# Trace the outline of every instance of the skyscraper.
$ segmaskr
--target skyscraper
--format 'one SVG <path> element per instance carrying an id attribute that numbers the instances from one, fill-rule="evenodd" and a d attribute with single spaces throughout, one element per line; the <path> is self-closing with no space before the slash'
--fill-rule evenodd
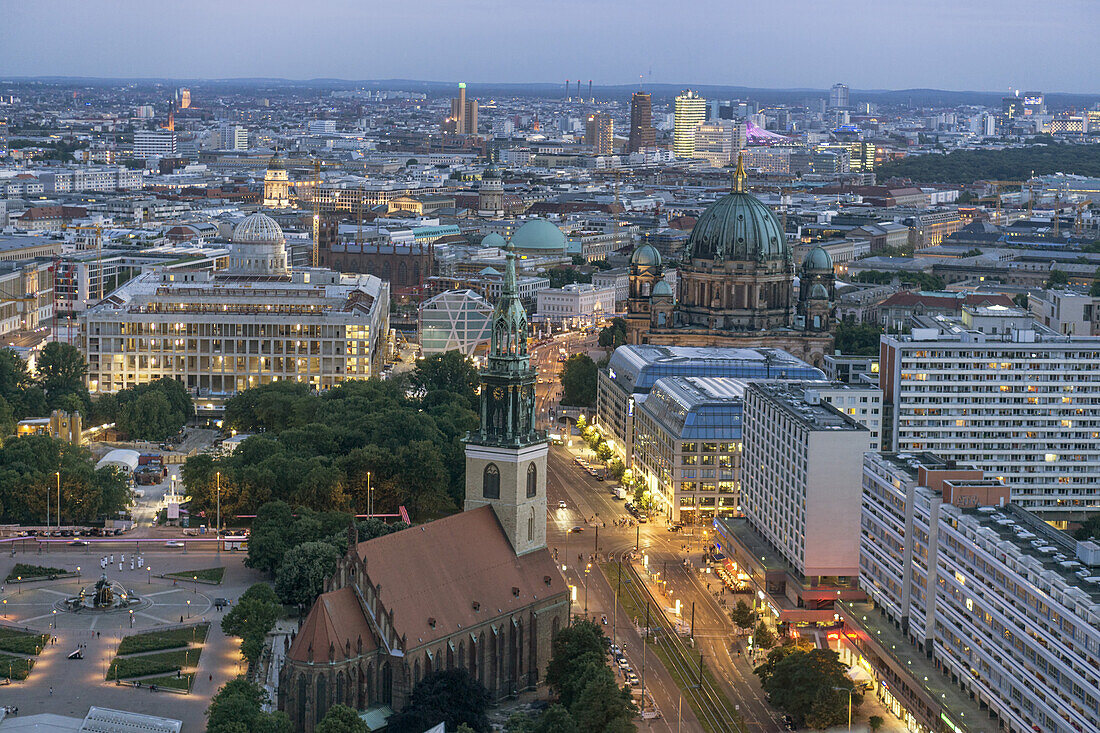
<path id="1" fill-rule="evenodd" d="M 179 105 L 180 109 L 188 109 L 191 104 L 191 94 L 189 88 L 180 88 L 179 93 Z"/>
<path id="2" fill-rule="evenodd" d="M 613 154 L 613 121 L 609 114 L 599 112 L 589 116 L 586 122 L 585 139 L 585 144 L 592 147 L 596 155 L 604 156 Z"/>
<path id="3" fill-rule="evenodd" d="M 632 95 L 631 104 L 631 121 L 627 149 L 628 153 L 634 152 L 655 146 L 655 129 L 652 124 L 651 94 L 643 92 L 636 92 Z"/>
<path id="4" fill-rule="evenodd" d="M 829 104 L 829 108 L 848 108 L 850 104 L 849 86 L 839 83 L 832 86 L 830 91 Z"/>
<path id="5" fill-rule="evenodd" d="M 674 117 L 673 154 L 679 158 L 693 158 L 695 151 L 695 134 L 697 125 L 705 120 L 706 112 L 706 100 L 691 90 L 687 90 L 675 98 Z"/>
<path id="6" fill-rule="evenodd" d="M 461 135 L 477 135 L 478 123 L 478 101 L 466 99 L 466 85 L 463 81 L 459 85 L 459 97 L 451 99 L 451 114 L 448 122 L 451 124 L 444 127 L 453 126 L 455 133 Z"/>

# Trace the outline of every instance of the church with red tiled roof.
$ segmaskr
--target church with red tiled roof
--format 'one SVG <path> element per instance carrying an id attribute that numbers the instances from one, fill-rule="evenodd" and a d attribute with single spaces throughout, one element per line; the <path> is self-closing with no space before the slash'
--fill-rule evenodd
<path id="1" fill-rule="evenodd" d="M 464 668 L 497 699 L 534 688 L 543 677 L 555 633 L 569 622 L 569 589 L 545 544 L 547 435 L 535 428 L 534 397 L 535 372 L 527 355 L 528 320 L 518 298 L 514 254 L 509 247 L 502 294 L 492 315 L 492 338 L 481 389 L 481 427 L 466 437 L 466 511 L 360 543 L 352 528 L 347 551 L 291 643 L 279 676 L 278 708 L 287 713 L 298 732 L 311 733 L 332 705 L 343 704 L 358 710 L 401 710 L 418 681 L 437 670 Z"/>

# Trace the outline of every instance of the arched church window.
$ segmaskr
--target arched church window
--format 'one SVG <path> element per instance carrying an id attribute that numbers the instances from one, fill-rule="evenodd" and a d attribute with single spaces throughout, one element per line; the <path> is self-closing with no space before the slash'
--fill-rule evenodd
<path id="1" fill-rule="evenodd" d="M 489 499 L 500 499 L 500 477 L 499 470 L 494 464 L 489 463 L 484 470 L 483 479 L 483 497 Z"/>
<path id="2" fill-rule="evenodd" d="M 537 469 L 535 464 L 530 464 L 527 471 L 526 495 L 528 499 L 536 496 L 537 492 Z"/>

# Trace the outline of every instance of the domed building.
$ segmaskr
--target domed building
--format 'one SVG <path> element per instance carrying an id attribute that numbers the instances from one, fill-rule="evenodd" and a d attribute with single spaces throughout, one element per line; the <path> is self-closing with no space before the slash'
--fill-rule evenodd
<path id="1" fill-rule="evenodd" d="M 225 274 L 242 275 L 288 276 L 289 272 L 285 245 L 286 241 L 282 229 L 276 221 L 262 212 L 257 211 L 246 218 L 235 227 L 231 239 L 231 250 L 225 270 Z"/>
<path id="2" fill-rule="evenodd" d="M 496 168 L 491 166 L 483 175 L 478 190 L 478 215 L 483 218 L 498 219 L 504 216 L 504 188 L 502 179 Z"/>
<path id="3" fill-rule="evenodd" d="M 566 251 L 567 244 L 565 235 L 556 225 L 549 221 L 542 219 L 532 219 L 520 226 L 511 236 L 510 243 L 517 255 L 563 255 Z"/>
<path id="4" fill-rule="evenodd" d="M 288 175 L 283 158 L 277 153 L 270 159 L 264 179 L 264 188 L 263 207 L 271 209 L 281 209 L 290 207 Z"/>
<path id="5" fill-rule="evenodd" d="M 832 347 L 829 315 L 834 294 L 831 257 L 819 247 L 810 253 L 802 270 L 810 276 L 803 280 L 799 304 L 796 309 L 793 284 L 795 267 L 791 250 L 778 218 L 764 203 L 744 190 L 744 162 L 739 158 L 733 191 L 707 208 L 694 224 L 682 255 L 675 298 L 655 291 L 661 268 L 659 254 L 655 262 L 645 246 L 637 250 L 631 264 L 631 298 L 628 304 L 628 343 L 686 346 L 777 347 L 818 366 Z M 827 293 L 827 299 L 811 298 L 813 284 L 820 283 Z M 814 304 L 812 318 L 808 310 L 811 299 Z"/>

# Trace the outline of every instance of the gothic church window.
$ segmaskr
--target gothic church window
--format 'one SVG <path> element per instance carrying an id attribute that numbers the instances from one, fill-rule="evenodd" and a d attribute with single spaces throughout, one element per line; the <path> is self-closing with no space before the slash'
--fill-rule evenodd
<path id="1" fill-rule="evenodd" d="M 500 477 L 499 470 L 494 464 L 489 463 L 484 470 L 483 481 L 483 497 L 489 499 L 500 499 Z"/>

